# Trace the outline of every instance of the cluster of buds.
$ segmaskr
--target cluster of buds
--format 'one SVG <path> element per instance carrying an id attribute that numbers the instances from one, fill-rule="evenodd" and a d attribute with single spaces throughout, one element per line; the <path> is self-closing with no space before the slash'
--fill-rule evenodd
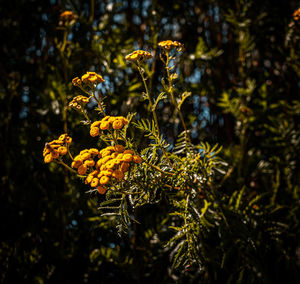
<path id="1" fill-rule="evenodd" d="M 184 48 L 183 44 L 179 43 L 181 42 L 175 41 L 168 40 L 160 42 L 159 41 L 158 46 L 159 46 L 164 49 L 168 51 L 173 49 L 174 48 L 175 48 L 179 51 L 183 50 Z"/>
<path id="2" fill-rule="evenodd" d="M 84 175 L 87 171 L 89 167 L 93 167 L 95 165 L 95 161 L 92 159 L 99 154 L 99 151 L 97 149 L 93 148 L 90 149 L 86 149 L 81 151 L 74 159 L 71 166 L 73 167 L 71 168 L 76 168 L 79 175 Z"/>
<path id="3" fill-rule="evenodd" d="M 81 110 L 82 108 L 82 106 L 86 105 L 88 103 L 90 99 L 87 97 L 80 95 L 75 97 L 74 97 L 70 103 L 69 102 L 69 106 L 74 108 L 78 110 Z"/>
<path id="4" fill-rule="evenodd" d="M 97 191 L 103 195 L 106 191 L 106 187 L 111 181 L 115 181 L 119 182 L 124 179 L 124 174 L 130 169 L 131 163 L 140 163 L 143 161 L 139 155 L 135 155 L 132 150 L 125 150 L 124 146 L 120 145 L 115 146 L 109 146 L 101 150 L 98 155 L 99 160 L 97 161 L 95 169 L 90 173 L 88 175 L 85 180 L 85 184 L 90 184 L 90 186 L 94 188 L 97 187 Z"/>
<path id="5" fill-rule="evenodd" d="M 73 25 L 77 19 L 79 17 L 76 15 L 71 11 L 65 11 L 61 13 L 59 19 L 60 19 L 59 24 L 60 26 L 65 25 Z"/>
<path id="6" fill-rule="evenodd" d="M 66 134 L 62 134 L 59 138 L 58 140 L 54 140 L 48 143 L 46 143 L 43 152 L 44 162 L 47 163 L 49 163 L 53 161 L 53 160 L 63 156 L 67 154 L 68 150 L 68 145 L 72 142 L 72 138 L 70 137 Z"/>
<path id="7" fill-rule="evenodd" d="M 104 82 L 105 81 L 102 77 L 102 76 L 94 72 L 88 72 L 82 76 L 81 79 L 79 77 L 75 77 L 72 81 L 73 85 L 76 86 L 80 86 L 83 84 L 81 83 L 93 85 L 94 87 L 94 84 L 99 84 Z"/>
<path id="8" fill-rule="evenodd" d="M 153 57 L 149 52 L 141 50 L 136 50 L 129 54 L 124 58 L 127 60 L 138 61 L 142 61 Z"/>
<path id="9" fill-rule="evenodd" d="M 91 136 L 94 137 L 98 136 L 100 132 L 100 130 L 114 129 L 117 130 L 121 129 L 124 125 L 128 124 L 128 120 L 125 117 L 121 116 L 115 116 L 117 117 L 111 116 L 105 116 L 102 120 L 98 121 L 95 121 L 95 122 L 91 124 L 90 133 Z"/>

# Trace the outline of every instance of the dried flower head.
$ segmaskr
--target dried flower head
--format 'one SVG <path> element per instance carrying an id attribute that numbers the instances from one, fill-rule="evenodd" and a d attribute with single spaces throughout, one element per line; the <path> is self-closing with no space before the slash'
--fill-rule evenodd
<path id="1" fill-rule="evenodd" d="M 136 50 L 129 54 L 124 58 L 127 60 L 138 61 L 142 61 L 153 57 L 149 52 L 141 50 Z"/>

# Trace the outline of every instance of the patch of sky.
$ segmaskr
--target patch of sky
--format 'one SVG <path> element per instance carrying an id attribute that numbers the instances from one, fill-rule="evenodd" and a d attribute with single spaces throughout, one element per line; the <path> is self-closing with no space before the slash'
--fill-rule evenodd
<path id="1" fill-rule="evenodd" d="M 200 70 L 198 69 L 200 68 L 196 68 L 192 74 L 192 75 L 187 78 L 186 80 L 190 83 L 195 84 L 200 82 L 202 75 Z"/>

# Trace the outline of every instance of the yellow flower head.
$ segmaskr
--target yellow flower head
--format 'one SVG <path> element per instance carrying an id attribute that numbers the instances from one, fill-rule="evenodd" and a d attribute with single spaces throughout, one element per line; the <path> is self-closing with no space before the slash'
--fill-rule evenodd
<path id="1" fill-rule="evenodd" d="M 91 128 L 94 127 L 99 127 L 101 123 L 101 121 L 96 121 L 91 124 Z"/>
<path id="2" fill-rule="evenodd" d="M 102 77 L 102 76 L 94 72 L 88 72 L 82 76 L 81 79 L 83 83 L 99 84 L 104 82 L 105 81 Z"/>
<path id="3" fill-rule="evenodd" d="M 74 160 L 71 165 L 72 168 L 76 168 L 76 169 L 80 166 L 82 165 L 82 161 L 78 160 Z"/>
<path id="4" fill-rule="evenodd" d="M 131 162 L 132 161 L 132 157 L 134 157 L 130 154 L 124 154 L 123 159 L 122 157 L 122 161 L 127 162 Z"/>
<path id="5" fill-rule="evenodd" d="M 59 154 L 63 156 L 63 155 L 67 154 L 67 150 L 68 152 L 67 147 L 63 146 L 60 146 L 58 149 Z"/>
<path id="6" fill-rule="evenodd" d="M 92 188 L 93 187 L 96 187 L 98 185 L 99 181 L 99 179 L 97 178 L 93 178 L 90 184 Z"/>
<path id="7" fill-rule="evenodd" d="M 85 161 L 84 164 L 89 167 L 93 167 L 95 165 L 95 161 L 91 159 L 89 159 Z"/>
<path id="8" fill-rule="evenodd" d="M 94 178 L 90 173 L 85 180 L 85 184 L 89 184 L 92 180 Z"/>
<path id="9" fill-rule="evenodd" d="M 53 158 L 51 154 L 47 154 L 44 158 L 44 162 L 47 163 L 49 163 L 53 161 Z"/>
<path id="10" fill-rule="evenodd" d="M 100 179 L 100 184 L 103 185 L 108 184 L 110 179 L 108 179 L 110 178 L 106 176 L 102 176 Z"/>
<path id="11" fill-rule="evenodd" d="M 107 130 L 109 128 L 110 124 L 108 121 L 102 121 L 100 125 L 100 129 L 103 130 Z"/>
<path id="12" fill-rule="evenodd" d="M 179 52 L 180 51 L 183 50 L 184 46 L 180 42 L 176 41 L 167 40 L 165 41 L 159 42 L 158 45 L 166 50 L 170 50 L 174 48 L 177 48 Z"/>
<path id="13" fill-rule="evenodd" d="M 300 18 L 300 8 L 298 8 L 298 9 L 294 11 L 293 15 L 293 19 L 296 21 L 298 21 Z"/>
<path id="14" fill-rule="evenodd" d="M 60 16 L 60 20 L 67 21 L 75 20 L 78 17 L 71 11 L 65 11 L 61 13 Z"/>
<path id="15" fill-rule="evenodd" d="M 129 54 L 124 58 L 127 60 L 138 61 L 142 61 L 153 57 L 149 52 L 141 50 L 136 50 Z"/>
<path id="16" fill-rule="evenodd" d="M 93 155 L 98 155 L 99 153 L 98 149 L 94 148 L 92 148 L 88 150 L 89 153 Z"/>
<path id="17" fill-rule="evenodd" d="M 75 77 L 72 81 L 72 84 L 75 86 L 80 86 L 82 83 L 81 79 L 79 77 Z"/>
<path id="18" fill-rule="evenodd" d="M 122 128 L 123 126 L 124 125 L 122 120 L 118 119 L 114 121 L 112 125 L 113 129 L 116 129 L 117 130 Z"/>
<path id="19" fill-rule="evenodd" d="M 95 137 L 99 135 L 99 128 L 97 127 L 91 127 L 90 131 L 90 135 L 93 137 Z"/>
<path id="20" fill-rule="evenodd" d="M 83 161 L 87 160 L 91 158 L 91 154 L 88 152 L 85 153 L 80 155 Z"/>

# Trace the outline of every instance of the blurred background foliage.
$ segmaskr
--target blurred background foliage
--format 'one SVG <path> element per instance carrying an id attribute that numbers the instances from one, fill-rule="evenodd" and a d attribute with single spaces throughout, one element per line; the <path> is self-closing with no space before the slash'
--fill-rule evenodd
<path id="1" fill-rule="evenodd" d="M 179 1 L 117 0 L 90 1 L 20 0 L 3 2 L 0 7 L 0 59 L 0 142 L 1 169 L 0 278 L 1 283 L 103 283 L 107 281 L 138 283 L 296 283 L 300 281 L 300 236 L 299 232 L 300 198 L 300 116 L 299 85 L 300 69 L 299 52 L 300 22 L 293 20 L 293 13 L 300 5 L 299 1 L 229 1 L 193 0 Z M 43 165 L 42 151 L 45 143 L 67 131 L 73 139 L 72 146 L 75 152 L 94 145 L 77 113 L 66 107 L 71 98 L 79 93 L 71 84 L 71 79 L 88 71 L 97 71 L 106 81 L 101 86 L 110 113 L 126 116 L 127 112 L 137 112 L 137 119 L 145 116 L 145 105 L 141 98 L 142 86 L 136 73 L 123 58 L 136 48 L 151 51 L 154 58 L 149 65 L 151 93 L 158 94 L 161 90 L 162 66 L 158 56 L 157 42 L 168 39 L 177 40 L 185 44 L 185 50 L 176 66 L 178 75 L 177 92 L 188 91 L 192 93 L 181 107 L 195 143 L 203 141 L 224 146 L 220 156 L 228 165 L 223 176 L 215 185 L 218 192 L 225 197 L 229 233 L 222 227 L 211 229 L 202 248 L 207 256 L 202 267 L 171 268 L 170 251 L 165 245 L 170 236 L 167 203 L 147 205 L 135 212 L 139 224 L 133 224 L 128 235 L 118 236 L 112 225 L 112 219 L 99 216 L 97 197 L 85 193 L 86 189 L 81 182 L 54 164 Z M 182 131 L 177 118 L 172 116 L 171 105 L 165 101 L 159 103 L 159 118 L 165 139 L 173 146 L 175 134 Z M 59 14 L 67 9 L 79 16 L 73 26 L 65 30 L 59 23 Z M 143 138 L 136 142 L 144 149 Z M 247 218 L 245 211 L 251 211 L 252 217 Z M 92 112 L 94 121 L 98 113 Z M 246 218 L 240 220 L 240 213 Z"/>

